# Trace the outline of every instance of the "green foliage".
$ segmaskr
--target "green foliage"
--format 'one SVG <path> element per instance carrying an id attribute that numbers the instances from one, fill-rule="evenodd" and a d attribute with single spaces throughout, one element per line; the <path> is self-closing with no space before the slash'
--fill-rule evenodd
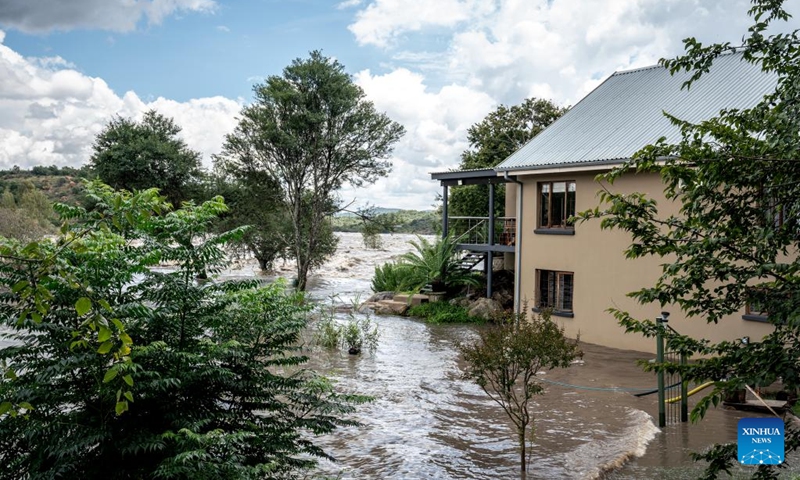
<path id="1" fill-rule="evenodd" d="M 434 324 L 463 323 L 485 323 L 482 319 L 470 316 L 467 309 L 463 306 L 451 304 L 445 301 L 431 302 L 411 306 L 406 315 L 423 318 L 426 322 Z"/>
<path id="2" fill-rule="evenodd" d="M 301 368 L 307 359 L 298 353 L 299 334 L 306 326 L 307 310 L 298 294 L 287 294 L 284 284 L 258 288 L 254 281 L 197 281 L 198 276 L 215 274 L 225 265 L 224 245 L 244 234 L 242 229 L 212 235 L 208 229 L 227 208 L 219 196 L 198 206 L 190 202 L 173 212 L 153 188 L 135 193 L 117 192 L 94 181 L 87 186 L 94 210 L 57 204 L 56 208 L 65 222 L 58 240 L 21 243 L 0 239 L 0 321 L 11 344 L 0 349 L 0 413 L 0 460 L 0 479 L 35 478 L 216 478 L 227 479 L 288 477 L 328 456 L 312 442 L 313 437 L 353 423 L 344 417 L 365 397 L 337 395 L 329 381 Z M 173 266 L 167 271 L 150 269 L 163 262 Z"/>
<path id="3" fill-rule="evenodd" d="M 319 307 L 318 312 L 319 318 L 316 322 L 314 340 L 317 345 L 330 349 L 341 347 L 348 350 L 350 354 L 359 354 L 364 347 L 372 353 L 376 351 L 380 335 L 377 325 L 373 323 L 368 313 L 361 314 L 356 312 L 360 301 L 356 298 L 346 315 L 348 319 L 343 323 L 336 320 L 336 309 L 334 305 Z"/>
<path id="4" fill-rule="evenodd" d="M 745 61 L 777 76 L 777 86 L 754 107 L 741 110 L 722 110 L 716 118 L 695 124 L 669 117 L 682 131 L 682 140 L 673 146 L 662 140 L 639 151 L 632 160 L 602 178 L 611 182 L 630 171 L 659 173 L 664 182 L 666 198 L 680 206 L 680 215 L 664 216 L 655 201 L 643 194 L 620 195 L 609 190 L 602 194 L 603 207 L 581 214 L 582 219 L 601 218 L 601 228 L 628 231 L 633 241 L 626 251 L 628 258 L 665 257 L 660 278 L 652 285 L 629 294 L 642 304 L 678 305 L 686 316 L 703 318 L 712 324 L 739 311 L 746 305 L 763 305 L 774 331 L 759 341 L 714 343 L 669 333 L 668 345 L 700 358 L 686 367 L 669 363 L 649 368 L 680 372 L 690 382 L 717 381 L 715 389 L 698 403 L 691 416 L 698 421 L 709 407 L 718 403 L 723 391 L 737 390 L 747 384 L 768 385 L 780 377 L 788 390 L 800 388 L 800 297 L 800 243 L 797 236 L 800 207 L 800 99 L 800 37 L 797 30 L 781 34 L 778 23 L 789 18 L 781 0 L 754 0 L 749 14 L 754 18 L 740 48 Z M 685 40 L 686 55 L 662 62 L 671 72 L 686 71 L 692 73 L 686 88 L 708 71 L 715 59 L 735 49 L 728 43 L 705 46 L 693 38 Z M 733 447 L 717 447 L 701 457 L 710 462 L 705 478 L 715 478 L 735 461 Z M 656 326 L 650 321 L 633 318 L 626 311 L 613 310 L 625 330 L 654 336 Z M 796 450 L 800 442 L 798 430 L 787 427 L 787 453 Z M 775 467 L 763 467 L 753 475 L 759 478 L 777 478 Z"/>
<path id="5" fill-rule="evenodd" d="M 379 233 L 410 233 L 422 235 L 434 234 L 440 231 L 441 225 L 441 215 L 434 211 L 401 210 L 384 212 L 376 208 L 369 228 L 373 229 Z M 334 231 L 347 232 L 359 232 L 363 231 L 365 223 L 361 216 L 353 214 L 349 215 L 337 215 L 332 218 L 332 224 Z"/>
<path id="6" fill-rule="evenodd" d="M 549 100 L 530 98 L 520 104 L 509 107 L 501 105 L 482 120 L 469 128 L 467 138 L 471 147 L 462 153 L 459 169 L 469 169 L 492 168 L 500 163 L 566 112 L 568 108 L 559 107 Z M 479 186 L 462 186 L 450 189 L 449 210 L 451 215 L 460 216 L 488 216 L 488 186 Z M 500 216 L 504 215 L 504 206 L 505 192 L 502 185 L 495 192 L 495 215 Z"/>
<path id="7" fill-rule="evenodd" d="M 457 255 L 458 251 L 454 239 L 450 236 L 443 238 L 439 238 L 433 243 L 423 237 L 418 236 L 417 240 L 413 240 L 409 242 L 415 250 L 401 255 L 400 262 L 404 265 L 410 284 L 417 290 L 426 285 L 441 282 L 447 287 L 456 286 L 478 286 L 481 282 L 473 273 L 465 271 L 460 268 L 460 263 Z"/>
<path id="8" fill-rule="evenodd" d="M 415 287 L 412 281 L 412 277 L 408 271 L 408 266 L 402 263 L 389 262 L 385 264 L 376 266 L 371 285 L 372 292 L 383 292 L 387 291 L 396 292 L 412 291 Z"/>
<path id="9" fill-rule="evenodd" d="M 243 109 L 236 130 L 227 137 L 221 156 L 245 169 L 266 172 L 280 187 L 282 205 L 292 221 L 293 233 L 290 243 L 291 255 L 296 259 L 297 289 L 305 290 L 308 275 L 314 265 L 322 262 L 331 238 L 328 217 L 337 211 L 335 199 L 338 190 L 347 184 L 357 187 L 372 183 L 389 172 L 391 165 L 387 160 L 393 145 L 404 133 L 403 127 L 377 111 L 372 103 L 366 100 L 364 92 L 355 84 L 339 62 L 314 51 L 308 59 L 296 59 L 279 75 L 270 76 L 265 83 L 254 87 L 254 103 Z"/>
<path id="10" fill-rule="evenodd" d="M 464 378 L 475 381 L 491 399 L 500 405 L 514 425 L 520 451 L 521 471 L 526 472 L 526 446 L 529 424 L 532 432 L 533 413 L 530 408 L 530 401 L 535 395 L 544 394 L 544 389 L 537 380 L 536 373 L 544 369 L 565 368 L 577 357 L 582 355 L 577 342 L 566 338 L 562 329 L 545 314 L 527 319 L 525 315 L 509 315 L 497 324 L 479 331 L 479 338 L 474 342 L 460 345 L 459 349 L 467 364 Z"/>
<path id="11" fill-rule="evenodd" d="M 93 146 L 93 154 L 90 160 L 91 167 L 101 180 L 114 188 L 132 191 L 156 187 L 175 206 L 190 198 L 191 183 L 196 181 L 200 173 L 200 153 L 192 150 L 178 136 L 182 129 L 171 119 L 151 110 L 145 113 L 141 122 L 121 117 L 114 117 L 97 137 Z"/>
<path id="12" fill-rule="evenodd" d="M 226 199 L 229 210 L 221 219 L 216 228 L 221 231 L 245 225 L 250 226 L 241 239 L 234 244 L 238 253 L 251 252 L 259 263 L 261 270 L 267 271 L 272 269 L 275 261 L 279 258 L 289 257 L 289 239 L 291 235 L 291 221 L 281 203 L 280 187 L 264 171 L 251 171 L 242 169 L 235 163 L 229 162 L 223 157 L 215 157 L 216 174 L 215 179 L 215 190 Z"/>

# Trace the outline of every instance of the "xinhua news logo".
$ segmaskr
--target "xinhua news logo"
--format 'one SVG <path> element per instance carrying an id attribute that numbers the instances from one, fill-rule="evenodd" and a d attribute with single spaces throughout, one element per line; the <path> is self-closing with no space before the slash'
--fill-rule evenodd
<path id="1" fill-rule="evenodd" d="M 749 465 L 774 465 L 782 463 L 784 459 L 784 421 L 779 418 L 745 418 L 738 421 L 738 456 L 740 464 Z"/>

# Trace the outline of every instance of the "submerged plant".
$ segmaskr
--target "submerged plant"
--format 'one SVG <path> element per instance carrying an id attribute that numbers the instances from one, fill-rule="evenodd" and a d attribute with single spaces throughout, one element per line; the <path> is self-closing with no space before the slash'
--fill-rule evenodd
<path id="1" fill-rule="evenodd" d="M 314 340 L 316 344 L 328 349 L 339 348 L 347 349 L 349 353 L 355 355 L 360 353 L 365 348 L 372 353 L 376 350 L 380 336 L 378 326 L 372 322 L 369 313 L 361 314 L 357 312 L 358 298 L 356 298 L 347 314 L 347 320 L 343 323 L 337 321 L 335 317 L 336 309 L 334 305 L 327 305 L 319 309 L 319 319 L 316 324 L 316 329 Z"/>

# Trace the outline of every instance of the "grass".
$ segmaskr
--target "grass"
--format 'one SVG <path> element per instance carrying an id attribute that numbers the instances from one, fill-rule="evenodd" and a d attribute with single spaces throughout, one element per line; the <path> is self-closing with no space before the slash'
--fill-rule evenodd
<path id="1" fill-rule="evenodd" d="M 431 302 L 413 306 L 408 310 L 407 315 L 422 318 L 428 323 L 435 324 L 474 323 L 484 323 L 483 319 L 477 317 L 469 316 L 467 308 L 457 305 L 453 305 L 448 302 L 441 301 L 439 302 Z"/>

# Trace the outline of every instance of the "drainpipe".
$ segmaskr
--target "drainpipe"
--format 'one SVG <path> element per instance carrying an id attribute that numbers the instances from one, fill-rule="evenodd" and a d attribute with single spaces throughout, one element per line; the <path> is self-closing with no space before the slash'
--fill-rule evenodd
<path id="1" fill-rule="evenodd" d="M 443 184 L 443 194 L 442 217 L 442 237 L 445 238 L 447 237 L 449 232 L 448 217 L 448 186 Z"/>
<path id="2" fill-rule="evenodd" d="M 510 177 L 508 171 L 503 171 L 504 179 L 508 182 L 513 182 L 518 185 L 517 194 L 516 223 L 515 242 L 515 277 L 514 310 L 516 314 L 520 314 L 521 304 L 520 298 L 521 292 L 521 237 L 523 209 L 523 183 L 514 178 Z"/>

